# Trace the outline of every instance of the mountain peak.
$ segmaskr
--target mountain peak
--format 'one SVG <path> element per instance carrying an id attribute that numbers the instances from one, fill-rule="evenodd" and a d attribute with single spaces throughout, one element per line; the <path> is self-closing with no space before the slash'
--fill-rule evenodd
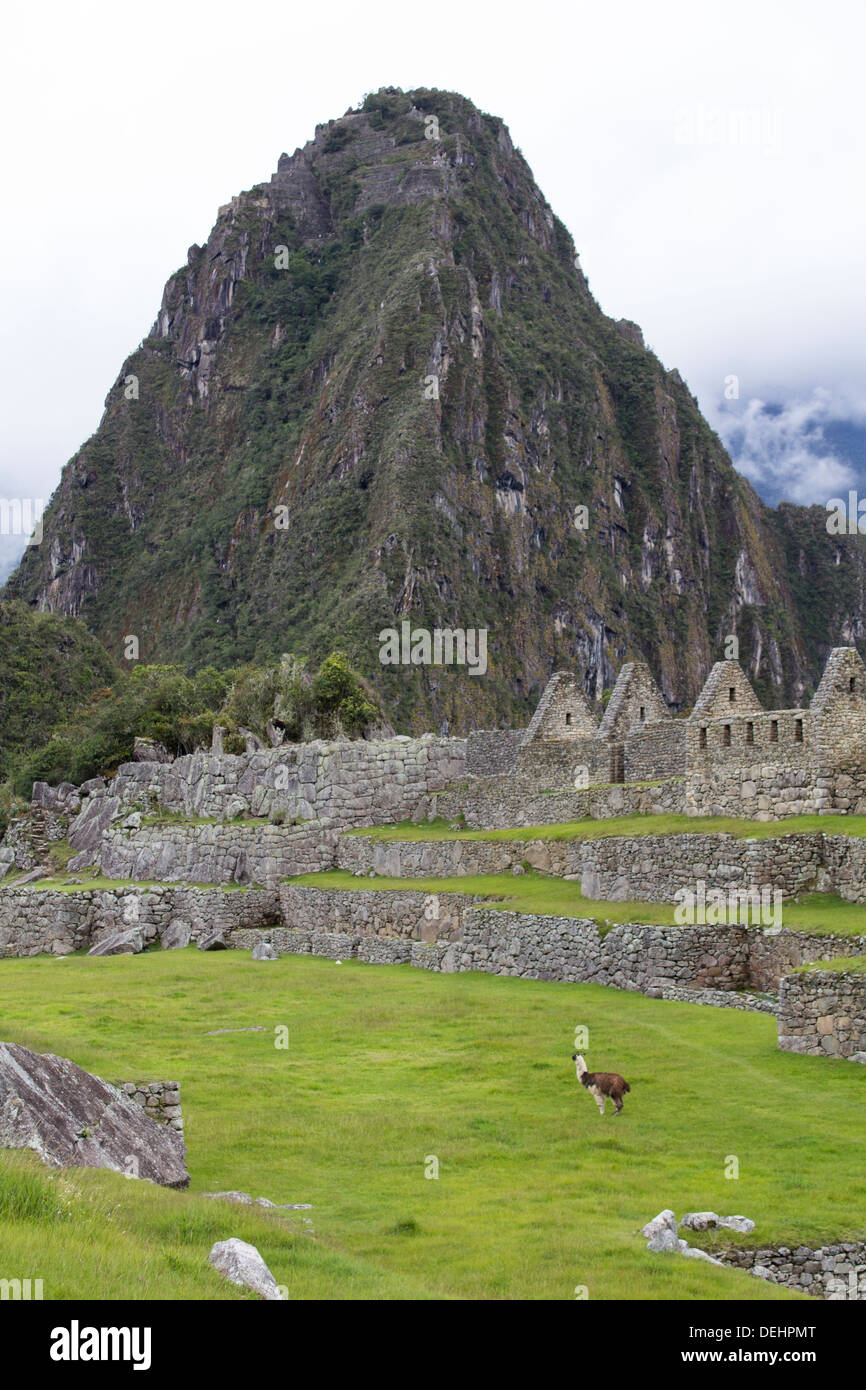
<path id="1" fill-rule="evenodd" d="M 838 538 L 844 565 L 833 567 L 798 508 L 772 514 L 733 468 L 676 371 L 664 371 L 632 321 L 607 319 L 590 295 L 568 231 L 555 217 L 503 123 L 455 93 L 385 88 L 322 126 L 302 149 L 280 155 L 272 178 L 225 203 L 207 240 L 168 281 L 152 332 L 124 364 L 109 394 L 100 428 L 69 463 L 43 520 L 45 543 L 30 549 L 6 591 L 41 608 L 81 618 L 119 656 L 129 633 L 138 635 L 141 658 L 234 664 L 291 650 L 316 656 L 340 646 L 376 685 L 395 723 L 452 730 L 524 720 L 553 669 L 576 670 L 588 697 L 598 700 L 626 659 L 648 660 L 671 706 L 689 706 L 732 635 L 763 699 L 801 698 L 840 631 L 862 631 L 863 559 L 857 538 Z M 421 630 L 486 631 L 490 656 L 484 676 L 457 667 L 381 664 L 378 634 L 406 620 Z M 823 596 L 820 634 L 807 614 L 815 595 Z"/>

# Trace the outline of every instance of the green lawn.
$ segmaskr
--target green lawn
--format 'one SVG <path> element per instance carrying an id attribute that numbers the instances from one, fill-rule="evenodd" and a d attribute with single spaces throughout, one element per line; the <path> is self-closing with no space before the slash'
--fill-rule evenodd
<path id="1" fill-rule="evenodd" d="M 817 831 L 860 838 L 866 836 L 866 816 L 806 815 L 768 822 L 720 817 L 691 817 L 681 814 L 635 815 L 602 820 L 588 819 L 554 824 L 494 830 L 450 830 L 450 822 L 440 818 L 427 822 L 405 822 L 388 826 L 354 828 L 343 833 L 365 836 L 381 840 L 445 840 L 460 839 L 477 840 L 592 839 L 619 836 L 638 836 L 680 834 L 728 834 L 743 838 L 777 838 L 784 835 Z"/>
<path id="2" fill-rule="evenodd" d="M 793 1295 L 742 1273 L 646 1252 L 638 1227 L 664 1207 L 746 1214 L 758 1223 L 751 1243 L 809 1244 L 866 1237 L 866 1137 L 863 1120 L 865 1072 L 850 1063 L 778 1052 L 773 1017 L 661 1001 L 603 988 L 295 957 L 260 965 L 243 953 L 190 950 L 101 959 L 44 957 L 1 961 L 3 1038 L 66 1056 L 106 1078 L 178 1079 L 182 1087 L 193 1194 L 236 1187 L 278 1202 L 312 1201 L 315 1239 L 298 1233 L 299 1224 L 99 1173 L 29 1178 L 30 1161 L 19 1155 L 0 1165 L 0 1239 L 6 1277 L 43 1277 L 46 1297 L 238 1297 L 206 1265 L 211 1242 L 236 1234 L 256 1244 L 290 1297 L 570 1299 L 585 1285 L 591 1299 L 780 1299 Z M 622 1071 L 633 1086 L 622 1117 L 601 1119 L 591 1098 L 577 1086 L 570 1057 L 576 1025 L 589 1027 L 589 1064 Z M 288 1027 L 289 1050 L 274 1047 L 274 1029 Z M 209 1029 L 254 1027 L 266 1030 L 208 1036 Z M 438 1181 L 423 1176 L 434 1155 L 440 1164 Z"/>
<path id="3" fill-rule="evenodd" d="M 427 894 L 456 892 L 489 897 L 494 908 L 597 920 L 602 927 L 618 923 L 675 924 L 673 903 L 617 902 L 586 898 L 581 894 L 579 882 L 552 877 L 533 870 L 517 876 L 510 873 L 433 878 L 356 877 L 348 870 L 332 870 L 299 876 L 289 881 L 305 886 L 359 891 L 412 890 Z M 782 927 L 806 931 L 819 935 L 866 935 L 866 906 L 847 902 L 828 894 L 809 894 L 800 901 L 784 901 L 782 905 Z"/>
<path id="4" fill-rule="evenodd" d="M 841 957 L 830 960 L 805 964 L 797 967 L 797 971 L 828 971 L 841 972 L 853 974 L 866 973 L 866 956 L 854 956 L 852 957 Z"/>

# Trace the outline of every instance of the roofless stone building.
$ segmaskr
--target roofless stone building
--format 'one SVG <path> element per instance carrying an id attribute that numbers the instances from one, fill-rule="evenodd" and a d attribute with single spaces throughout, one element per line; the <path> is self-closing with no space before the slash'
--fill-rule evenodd
<path id="1" fill-rule="evenodd" d="M 469 735 L 465 770 L 480 776 L 511 773 L 535 791 L 560 790 L 568 786 L 684 780 L 683 808 L 693 816 L 719 815 L 771 819 L 797 814 L 866 811 L 866 669 L 855 647 L 833 648 L 818 688 L 808 708 L 765 711 L 737 660 L 716 662 L 688 718 L 673 719 L 646 662 L 632 661 L 622 668 L 601 722 L 597 724 L 576 676 L 565 671 L 552 675 L 527 730 L 516 736 L 512 733 Z"/>

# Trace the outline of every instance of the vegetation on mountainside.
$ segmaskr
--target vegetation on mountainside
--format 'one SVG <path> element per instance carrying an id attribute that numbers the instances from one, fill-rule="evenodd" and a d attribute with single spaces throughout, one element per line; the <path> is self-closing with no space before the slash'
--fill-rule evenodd
<path id="1" fill-rule="evenodd" d="M 204 953 L 191 949 L 127 957 L 8 960 L 3 961 L 4 1038 L 65 1057 L 105 1078 L 178 1077 L 182 1083 L 191 1192 L 175 1193 L 106 1172 L 47 1173 L 27 1155 L 11 1154 L 0 1175 L 0 1242 L 7 1274 L 34 1272 L 45 1280 L 44 1298 L 227 1298 L 244 1296 L 212 1271 L 206 1259 L 212 1242 L 235 1235 L 255 1244 L 290 1298 L 572 1299 L 579 1284 L 592 1299 L 788 1300 L 798 1295 L 741 1271 L 648 1252 L 639 1228 L 659 1210 L 741 1212 L 757 1222 L 753 1235 L 689 1236 L 690 1243 L 800 1246 L 866 1238 L 862 1070 L 847 1062 L 778 1051 L 773 1016 L 660 1001 L 597 986 L 523 980 L 471 972 L 452 974 L 288 955 L 264 968 L 243 952 Z M 621 1118 L 603 1120 L 573 1075 L 574 1027 L 590 1027 L 589 1064 L 623 1073 L 633 1087 Z M 311 1202 L 312 1212 L 276 1212 L 206 1200 L 201 1192 L 240 1189 L 277 1203 Z M 289 1027 L 289 1050 L 274 1048 L 274 1025 Z M 726 1179 L 725 1158 L 740 1155 L 739 1181 Z M 264 1026 L 266 1031 L 212 1035 L 212 1029 Z M 439 1160 L 438 1180 L 424 1180 L 429 1154 Z M 308 1216 L 316 1236 L 297 1234 Z"/>
<path id="2" fill-rule="evenodd" d="M 363 681 L 355 674 L 343 653 L 333 653 L 324 660 L 315 675 L 307 672 L 305 660 L 284 656 L 279 664 L 263 667 L 249 666 L 221 672 L 210 666 L 191 674 L 177 666 L 139 665 L 98 690 L 54 728 L 49 739 L 18 758 L 11 767 L 10 787 L 17 796 L 29 797 L 33 781 L 80 783 L 88 778 L 111 771 L 132 757 L 135 737 L 151 738 L 176 755 L 210 746 L 214 724 L 225 728 L 224 748 L 230 752 L 244 751 L 243 728 L 266 740 L 269 721 L 282 731 L 286 741 L 335 736 L 359 736 L 380 718 L 379 707 Z"/>
<path id="3" fill-rule="evenodd" d="M 0 602 L 0 782 L 8 773 L 17 755 L 47 739 L 58 721 L 87 699 L 95 689 L 112 681 L 117 674 L 117 667 L 100 643 L 78 622 L 49 613 L 35 611 L 19 601 Z"/>

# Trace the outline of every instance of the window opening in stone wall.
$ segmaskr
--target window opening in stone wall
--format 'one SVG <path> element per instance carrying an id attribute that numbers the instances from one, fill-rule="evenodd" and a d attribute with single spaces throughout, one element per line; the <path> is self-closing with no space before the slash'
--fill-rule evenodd
<path id="1" fill-rule="evenodd" d="M 794 727 L 794 734 L 795 742 L 802 743 L 803 741 L 803 723 L 802 719 L 796 719 Z"/>
<path id="2" fill-rule="evenodd" d="M 752 722 L 748 722 L 746 726 L 746 742 L 749 746 L 754 744 L 754 725 Z"/>
<path id="3" fill-rule="evenodd" d="M 565 722 L 567 726 L 572 724 L 572 715 L 569 711 L 565 715 Z"/>
<path id="4" fill-rule="evenodd" d="M 707 730 L 704 726 L 699 729 L 699 748 L 704 749 L 707 747 Z"/>
<path id="5" fill-rule="evenodd" d="M 729 702 L 734 703 L 736 698 L 736 694 L 735 687 L 729 687 Z"/>
<path id="6" fill-rule="evenodd" d="M 731 724 L 726 724 L 723 729 L 723 746 L 731 746 Z"/>
<path id="7" fill-rule="evenodd" d="M 644 722 L 645 718 L 645 707 L 640 707 L 640 721 Z"/>
<path id="8" fill-rule="evenodd" d="M 849 691 L 852 693 L 856 693 L 856 678 L 852 676 L 849 680 Z"/>
<path id="9" fill-rule="evenodd" d="M 770 724 L 770 743 L 778 743 L 778 720 L 772 720 Z"/>

